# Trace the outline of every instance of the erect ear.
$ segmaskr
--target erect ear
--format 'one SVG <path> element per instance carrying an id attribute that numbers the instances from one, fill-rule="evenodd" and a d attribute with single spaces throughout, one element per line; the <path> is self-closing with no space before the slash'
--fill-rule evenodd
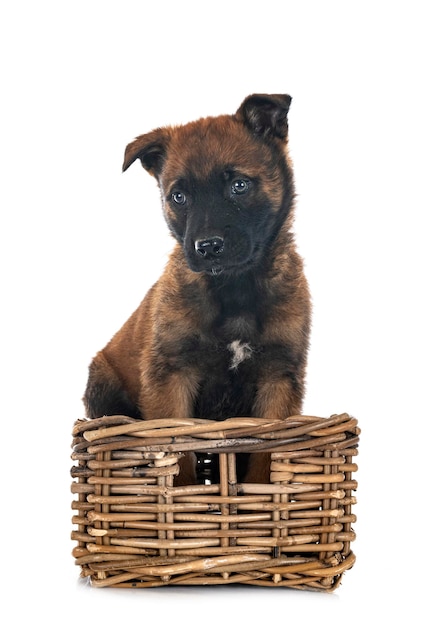
<path id="1" fill-rule="evenodd" d="M 169 142 L 169 130 L 166 128 L 160 128 L 140 136 L 126 146 L 123 168 L 125 172 L 136 159 L 140 159 L 142 166 L 151 174 L 157 178 L 161 172 L 164 162 Z"/>
<path id="2" fill-rule="evenodd" d="M 252 94 L 244 100 L 236 113 L 235 117 L 246 124 L 255 134 L 266 136 L 272 135 L 283 139 L 287 139 L 288 131 L 287 116 L 292 97 L 286 94 Z"/>

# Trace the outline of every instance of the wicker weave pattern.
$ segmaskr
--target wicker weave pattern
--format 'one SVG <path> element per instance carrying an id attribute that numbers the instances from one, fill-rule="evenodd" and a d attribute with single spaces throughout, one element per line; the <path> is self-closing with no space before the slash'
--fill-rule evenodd
<path id="1" fill-rule="evenodd" d="M 92 420 L 79 420 L 74 424 L 72 490 L 75 495 L 72 539 L 78 543 L 72 552 L 83 576 L 89 576 L 94 586 L 149 587 L 168 585 L 209 585 L 238 583 L 264 586 L 333 591 L 340 583 L 342 575 L 356 561 L 350 545 L 355 538 L 353 530 L 356 481 L 351 476 L 358 469 L 352 458 L 357 455 L 359 429 L 355 419 L 343 414 L 325 418 L 298 416 L 272 422 L 257 418 L 235 418 L 220 422 L 196 419 L 139 421 L 123 416 L 113 416 Z M 173 487 L 173 480 L 179 469 L 178 460 L 182 452 L 189 451 L 216 453 L 220 469 L 219 483 Z M 236 453 L 265 451 L 273 452 L 269 484 L 237 483 Z"/>

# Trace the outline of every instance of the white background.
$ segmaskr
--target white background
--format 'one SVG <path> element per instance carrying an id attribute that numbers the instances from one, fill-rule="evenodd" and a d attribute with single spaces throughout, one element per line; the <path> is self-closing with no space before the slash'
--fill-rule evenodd
<path id="1" fill-rule="evenodd" d="M 61 623 L 145 624 L 152 617 L 158 624 L 233 624 L 238 611 L 244 624 L 262 624 L 264 620 L 318 624 L 395 623 L 398 618 L 430 624 L 428 580 L 432 563 L 432 502 L 433 342 L 433 57 L 432 4 L 427 1 L 225 1 L 30 1 L 3 2 L 0 11 L 1 81 L 1 344 L 2 392 L 1 605 L 9 624 L 52 617 Z M 294 97 L 289 116 L 291 154 L 294 162 L 298 196 L 295 230 L 312 292 L 314 312 L 305 413 L 322 416 L 345 411 L 357 417 L 362 430 L 358 478 L 356 564 L 333 595 L 264 588 L 168 588 L 152 590 L 99 590 L 81 584 L 71 555 L 70 434 L 74 420 L 84 415 L 81 401 L 89 361 L 128 317 L 162 269 L 171 246 L 162 217 L 156 183 L 137 164 L 121 175 L 124 146 L 135 137 L 159 125 L 184 122 L 206 115 L 235 112 L 244 97 L 253 92 L 289 93 Z"/>

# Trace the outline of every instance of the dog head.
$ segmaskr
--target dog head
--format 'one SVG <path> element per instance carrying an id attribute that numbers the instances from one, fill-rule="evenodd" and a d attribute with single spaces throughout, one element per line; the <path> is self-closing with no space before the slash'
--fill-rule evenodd
<path id="1" fill-rule="evenodd" d="M 287 115 L 291 100 L 291 96 L 254 94 L 245 99 L 235 114 L 203 118 L 184 125 L 160 128 L 138 137 L 126 147 L 123 171 L 138 158 L 146 170 L 157 179 L 161 193 L 164 214 L 171 233 L 182 246 L 188 265 L 192 271 L 217 275 L 223 273 L 240 273 L 250 268 L 260 261 L 290 213 L 294 194 L 291 168 L 287 152 Z"/>

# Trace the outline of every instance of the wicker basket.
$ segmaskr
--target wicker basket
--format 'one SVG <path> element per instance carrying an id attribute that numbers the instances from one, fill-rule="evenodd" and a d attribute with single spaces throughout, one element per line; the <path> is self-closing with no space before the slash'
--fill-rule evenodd
<path id="1" fill-rule="evenodd" d="M 137 420 L 123 416 L 113 416 L 92 420 L 77 420 L 73 432 L 72 491 L 75 495 L 72 539 L 78 543 L 72 553 L 84 577 L 89 576 L 92 584 L 98 587 L 152 587 L 168 585 L 212 585 L 237 584 L 333 591 L 340 584 L 343 573 L 354 565 L 355 557 L 350 546 L 355 537 L 352 526 L 356 519 L 352 511 L 357 483 L 352 477 L 358 466 L 352 460 L 357 454 L 359 431 L 356 419 L 342 413 L 326 418 L 294 416 L 284 421 L 269 421 L 257 418 L 234 418 L 220 422 L 198 419 Z M 204 479 L 198 484 L 174 488 L 173 480 L 179 469 L 178 460 L 185 451 L 196 451 L 204 466 L 213 459 L 219 466 L 219 481 Z M 236 464 L 238 453 L 270 451 L 272 460 L 269 484 L 237 483 Z"/>

